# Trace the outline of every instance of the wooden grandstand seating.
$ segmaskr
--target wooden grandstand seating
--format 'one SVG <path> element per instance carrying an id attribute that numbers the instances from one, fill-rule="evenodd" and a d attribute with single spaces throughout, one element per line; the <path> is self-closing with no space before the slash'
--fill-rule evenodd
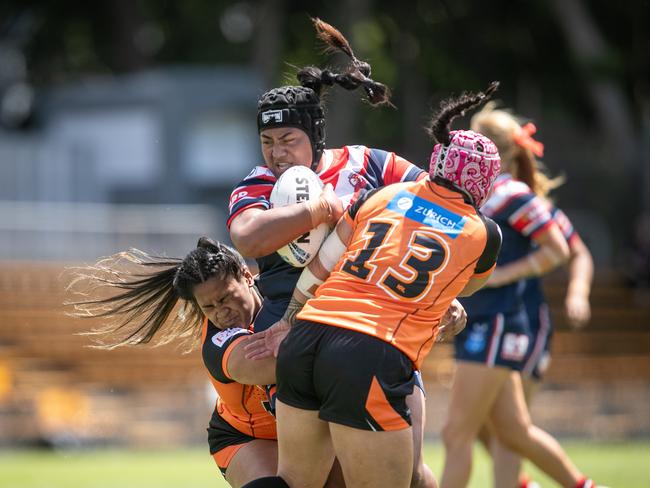
<path id="1" fill-rule="evenodd" d="M 183 354 L 176 345 L 125 347 L 109 351 L 90 348 L 91 338 L 77 334 L 90 329 L 98 323 L 65 316 L 63 303 L 66 298 L 61 264 L 0 262 L 0 354 L 16 367 L 16 395 L 23 407 L 12 410 L 14 416 L 24 420 L 29 418 L 29 400 L 42 386 L 63 379 L 99 399 L 92 404 L 101 412 L 104 404 L 118 403 L 99 417 L 112 428 L 133 421 L 136 410 L 149 401 L 152 409 L 157 404 L 169 405 L 160 422 L 150 421 L 133 430 L 135 442 L 141 445 L 149 435 L 158 431 L 184 442 L 189 439 L 177 425 L 179 421 L 192 425 L 197 439 L 202 439 L 210 408 L 207 403 L 201 412 L 190 415 L 187 400 L 204 394 L 207 378 L 198 353 Z M 563 284 L 551 283 L 546 290 L 556 328 L 551 365 L 541 397 L 546 405 L 539 413 L 558 429 L 566 428 L 566 432 L 574 433 L 586 420 L 570 416 L 580 416 L 580 412 L 560 404 L 575 401 L 577 384 L 587 392 L 602 391 L 601 385 L 620 386 L 623 381 L 633 385 L 646 385 L 650 377 L 650 303 L 638 300 L 633 291 L 614 283 L 597 282 L 592 295 L 593 319 L 585 329 L 576 331 L 569 328 L 562 314 Z M 423 366 L 423 376 L 433 401 L 426 402 L 432 432 L 437 432 L 444 414 L 447 393 L 454 372 L 453 349 L 450 344 L 437 344 Z M 615 410 L 611 415 L 612 422 L 629 430 L 635 421 L 619 419 Z M 594 418 L 606 418 L 594 407 Z M 620 398 L 638 398 L 629 392 Z M 25 427 L 24 432 L 33 432 L 33 427 Z M 126 392 L 124 396 L 115 396 L 115 392 Z M 0 408 L 0 419 L 7 419 Z"/>
<path id="2" fill-rule="evenodd" d="M 207 377 L 197 353 L 183 354 L 175 344 L 158 347 L 125 347 L 110 351 L 91 348 L 91 337 L 78 334 L 99 325 L 96 321 L 73 318 L 66 315 L 63 304 L 66 299 L 64 268 L 61 264 L 0 262 L 0 354 L 12 367 L 15 387 L 12 393 L 13 401 L 0 407 L 0 422 L 13 428 L 0 431 L 0 442 L 33 442 L 40 434 L 36 412 L 40 391 L 51 385 L 67 385 L 86 394 L 92 405 L 92 424 L 83 431 L 87 438 L 102 438 L 102 442 L 115 442 L 155 446 L 161 440 L 153 434 L 165 435 L 165 445 L 202 439 L 211 408 L 207 402 L 197 402 L 197 396 L 205 397 Z M 142 419 L 151 416 L 146 422 Z"/>
<path id="3" fill-rule="evenodd" d="M 13 344 L 13 355 L 21 355 L 24 359 L 35 358 L 46 359 L 67 365 L 80 381 L 101 381 L 103 374 L 109 384 L 116 382 L 121 386 L 131 384 L 136 387 L 140 382 L 155 382 L 182 381 L 202 373 L 200 359 L 197 354 L 184 354 L 174 345 L 159 347 L 135 347 L 119 348 L 111 351 L 101 350 L 90 347 L 93 343 L 91 336 L 79 335 L 99 325 L 96 320 L 85 320 L 71 317 L 65 314 L 64 301 L 68 298 L 64 290 L 65 283 L 62 279 L 64 269 L 61 265 L 24 263 L 9 263 L 0 265 L 0 325 L 0 345 L 4 342 Z"/>

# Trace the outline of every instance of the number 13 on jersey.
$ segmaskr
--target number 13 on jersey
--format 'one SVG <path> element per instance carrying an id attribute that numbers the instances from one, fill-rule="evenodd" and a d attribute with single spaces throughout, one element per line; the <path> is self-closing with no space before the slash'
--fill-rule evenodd
<path id="1" fill-rule="evenodd" d="M 410 301 L 419 301 L 428 293 L 434 281 L 434 276 L 443 270 L 448 263 L 449 251 L 447 243 L 433 230 L 418 229 L 410 231 L 409 235 L 393 235 L 396 228 L 399 228 L 400 221 L 389 219 L 371 219 L 362 234 L 365 239 L 365 246 L 353 257 L 345 260 L 341 268 L 342 271 L 365 281 L 371 282 L 376 279 L 376 284 L 389 295 L 395 298 Z"/>

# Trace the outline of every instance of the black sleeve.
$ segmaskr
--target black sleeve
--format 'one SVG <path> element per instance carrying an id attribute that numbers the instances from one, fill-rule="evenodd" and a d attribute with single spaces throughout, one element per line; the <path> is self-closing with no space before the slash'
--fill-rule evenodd
<path id="1" fill-rule="evenodd" d="M 355 218 L 357 213 L 363 204 L 373 195 L 382 188 L 374 188 L 376 189 L 362 191 L 354 202 L 350 204 L 347 211 L 350 217 L 353 219 Z"/>
<path id="2" fill-rule="evenodd" d="M 501 246 L 502 240 L 501 230 L 498 225 L 491 219 L 479 213 L 486 228 L 487 236 L 485 248 L 477 263 L 475 270 L 476 274 L 484 273 L 494 266 L 497 260 Z"/>
<path id="3" fill-rule="evenodd" d="M 227 356 L 228 349 L 241 337 L 251 334 L 252 332 L 248 330 L 239 328 L 233 328 L 222 330 L 214 328 L 210 328 L 203 344 L 202 351 L 204 365 L 214 379 L 222 383 L 230 383 L 234 381 L 226 375 L 225 369 L 227 365 L 223 363 Z"/>

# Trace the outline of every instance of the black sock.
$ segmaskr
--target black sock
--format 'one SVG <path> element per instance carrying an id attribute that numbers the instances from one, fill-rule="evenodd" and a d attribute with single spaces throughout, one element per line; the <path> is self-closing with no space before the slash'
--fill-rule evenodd
<path id="1" fill-rule="evenodd" d="M 269 477 L 259 478 L 248 483 L 242 486 L 242 488 L 290 488 L 288 484 L 279 476 L 273 476 Z"/>

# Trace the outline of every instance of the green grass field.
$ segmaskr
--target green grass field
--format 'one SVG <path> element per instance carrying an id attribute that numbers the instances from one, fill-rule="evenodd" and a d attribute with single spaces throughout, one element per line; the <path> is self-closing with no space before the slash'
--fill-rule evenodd
<path id="1" fill-rule="evenodd" d="M 0 451 L 0 487 L 5 488 L 155 488 L 202 488 L 227 486 L 205 450 L 199 449 L 161 451 L 102 451 L 58 453 L 38 451 Z M 647 488 L 650 484 L 650 442 L 604 443 L 564 442 L 564 446 L 581 469 L 588 473 L 598 481 L 613 488 Z M 470 487 L 483 488 L 491 486 L 489 461 L 481 450 L 476 448 L 474 470 Z M 443 452 L 439 444 L 429 444 L 426 451 L 427 462 L 438 476 L 442 466 Z M 529 466 L 529 471 L 542 487 L 556 486 L 550 480 Z"/>

